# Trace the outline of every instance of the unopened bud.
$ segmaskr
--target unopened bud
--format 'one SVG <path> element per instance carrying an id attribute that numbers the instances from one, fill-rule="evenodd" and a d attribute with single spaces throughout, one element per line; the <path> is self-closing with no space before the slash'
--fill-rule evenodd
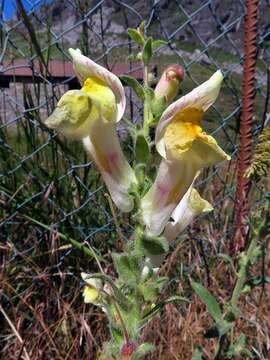
<path id="1" fill-rule="evenodd" d="M 135 353 L 137 349 L 137 345 L 133 342 L 126 342 L 123 346 L 121 350 L 121 360 L 130 360 L 131 356 Z"/>
<path id="2" fill-rule="evenodd" d="M 167 104 L 171 103 L 177 94 L 181 83 L 184 78 L 184 70 L 182 66 L 177 64 L 173 64 L 173 65 L 168 66 L 164 71 L 155 89 L 155 95 L 156 99 L 161 99 L 159 98 L 165 97 Z"/>
<path id="3" fill-rule="evenodd" d="M 142 22 L 141 23 L 137 29 L 137 30 L 142 36 L 143 37 L 144 37 L 145 31 L 145 25 L 144 21 Z"/>

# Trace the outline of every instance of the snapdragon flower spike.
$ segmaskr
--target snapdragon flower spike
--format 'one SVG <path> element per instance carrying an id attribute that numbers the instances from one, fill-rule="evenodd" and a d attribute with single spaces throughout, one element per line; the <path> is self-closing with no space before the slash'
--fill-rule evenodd
<path id="1" fill-rule="evenodd" d="M 154 183 L 141 202 L 142 217 L 146 227 L 146 233 L 150 236 L 156 236 L 161 234 L 172 213 L 183 197 L 191 185 L 198 171 L 208 166 L 214 165 L 221 161 L 230 159 L 230 156 L 225 153 L 218 145 L 215 139 L 211 136 L 206 134 L 201 127 L 201 122 L 203 115 L 210 106 L 214 103 L 218 96 L 223 78 L 221 71 L 217 71 L 210 79 L 199 86 L 189 93 L 173 103 L 165 110 L 160 119 L 156 129 L 156 135 L 155 139 L 156 149 L 162 157 L 162 160 Z"/>
<path id="2" fill-rule="evenodd" d="M 52 114 L 46 121 L 46 125 L 50 128 L 56 129 L 68 138 L 78 139 L 82 140 L 87 151 L 96 164 L 101 173 L 113 200 L 118 208 L 125 212 L 131 211 L 133 207 L 133 198 L 129 195 L 128 190 L 132 184 L 137 182 L 134 172 L 127 161 L 124 155 L 120 145 L 116 130 L 116 124 L 122 117 L 125 110 L 126 100 L 123 87 L 119 79 L 112 73 L 81 54 L 79 50 L 68 49 L 73 59 L 74 69 L 82 85 L 81 90 L 71 90 L 64 94 L 58 103 L 56 108 Z"/>

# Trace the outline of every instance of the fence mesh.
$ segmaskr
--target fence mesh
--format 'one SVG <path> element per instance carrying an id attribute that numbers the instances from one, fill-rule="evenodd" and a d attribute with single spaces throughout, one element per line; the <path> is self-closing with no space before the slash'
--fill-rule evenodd
<path id="1" fill-rule="evenodd" d="M 2 13 L 0 19 L 0 149 L 1 154 L 0 175 L 0 228 L 2 261 L 7 271 L 15 261 L 20 269 L 23 260 L 36 263 L 43 273 L 50 276 L 58 271 L 70 276 L 77 287 L 79 269 L 75 265 L 73 255 L 74 249 L 62 242 L 60 234 L 75 239 L 86 246 L 91 245 L 99 253 L 105 253 L 107 248 L 113 248 L 115 239 L 115 227 L 99 175 L 79 144 L 75 142 L 71 144 L 47 129 L 43 124 L 63 92 L 76 86 L 74 76 L 70 74 L 68 48 L 80 48 L 84 54 L 113 71 L 119 69 L 131 74 L 134 66 L 140 69 L 140 65 L 133 63 L 132 55 L 136 46 L 126 35 L 126 28 L 138 26 L 144 20 L 148 34 L 156 38 L 164 38 L 168 43 L 155 50 L 153 61 L 159 75 L 168 63 L 179 63 L 184 66 L 186 75 L 180 91 L 184 94 L 206 79 L 217 69 L 222 68 L 225 78 L 220 97 L 214 108 L 205 115 L 204 128 L 211 133 L 232 157 L 231 163 L 204 171 L 197 185 L 204 197 L 212 203 L 215 209 L 210 228 L 212 234 L 219 234 L 218 244 L 222 244 L 232 233 L 232 228 L 235 181 L 235 161 L 238 147 L 239 117 L 241 105 L 241 80 L 243 56 L 243 24 L 245 13 L 245 1 L 188 1 L 166 0 L 156 1 L 72 0 L 51 2 L 27 1 L 29 9 L 27 19 L 19 12 L 10 19 L 6 19 L 4 9 L 7 2 L 2 0 Z M 270 37 L 270 8 L 267 2 L 260 0 L 259 5 L 260 17 L 258 31 L 258 57 L 256 73 L 256 85 L 254 141 L 262 126 L 269 118 L 267 107 L 267 70 L 270 59 L 269 41 Z M 141 121 L 142 106 L 134 94 L 126 90 L 129 101 L 126 117 L 135 123 Z M 4 295 L 4 302 L 10 307 L 10 301 L 24 296 L 35 278 L 25 270 L 30 279 L 10 297 Z M 128 145 L 130 140 L 123 120 L 118 130 L 125 146 L 126 153 L 132 158 L 132 153 Z M 127 233 L 131 230 L 126 217 L 121 225 Z M 264 197 L 263 191 L 258 187 L 257 202 Z M 54 255 L 46 257 L 44 250 L 55 249 Z M 63 295 L 66 299 L 72 291 L 63 287 Z M 195 225 L 191 230 L 196 239 L 197 229 Z"/>

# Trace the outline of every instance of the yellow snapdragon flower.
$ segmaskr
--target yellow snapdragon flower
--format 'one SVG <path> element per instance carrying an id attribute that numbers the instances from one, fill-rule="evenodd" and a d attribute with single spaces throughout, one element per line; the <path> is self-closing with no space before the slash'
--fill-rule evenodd
<path id="1" fill-rule="evenodd" d="M 196 175 L 203 168 L 216 164 L 221 161 L 230 159 L 230 156 L 225 153 L 218 145 L 215 139 L 211 136 L 206 134 L 201 127 L 201 121 L 204 114 L 210 106 L 214 103 L 218 96 L 223 78 L 221 71 L 217 71 L 210 79 L 199 86 L 189 93 L 173 103 L 165 110 L 161 117 L 157 126 L 155 139 L 156 149 L 162 157 L 162 160 L 154 183 L 141 202 L 142 217 L 146 227 L 146 233 L 150 236 L 156 236 L 161 234 L 174 210 L 188 190 L 193 182 Z"/>
<path id="2" fill-rule="evenodd" d="M 78 139 L 82 140 L 87 151 L 96 164 L 101 173 L 113 200 L 118 208 L 125 212 L 131 211 L 133 207 L 133 201 L 128 192 L 128 190 L 132 184 L 137 182 L 134 172 L 127 161 L 124 155 L 120 145 L 116 129 L 116 124 L 122 117 L 125 111 L 126 101 L 124 89 L 118 77 L 103 67 L 97 64 L 90 59 L 81 54 L 80 50 L 68 49 L 73 59 L 74 70 L 83 87 L 79 90 L 70 90 L 63 95 L 57 105 L 56 109 L 46 121 L 46 125 L 50 128 L 55 129 L 68 138 Z"/>

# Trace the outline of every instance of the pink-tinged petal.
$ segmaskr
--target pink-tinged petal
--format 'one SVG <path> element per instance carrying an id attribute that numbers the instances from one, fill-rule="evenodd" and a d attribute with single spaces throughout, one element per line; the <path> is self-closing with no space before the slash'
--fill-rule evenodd
<path id="1" fill-rule="evenodd" d="M 93 124 L 90 135 L 82 140 L 83 141 L 85 148 L 97 166 L 102 175 L 103 179 L 114 202 L 119 209 L 124 212 L 130 212 L 133 208 L 133 200 L 128 191 L 132 184 L 137 183 L 134 171 L 129 164 L 126 159 L 121 148 L 115 126 L 115 124 L 108 123 L 101 118 Z"/>
<path id="2" fill-rule="evenodd" d="M 86 79 L 90 77 L 97 77 L 108 85 L 111 89 L 115 95 L 117 104 L 117 112 L 116 123 L 123 117 L 126 105 L 126 99 L 124 89 L 121 82 L 117 76 L 102 66 L 96 63 L 87 57 L 81 54 L 80 50 L 69 49 L 69 52 L 72 57 L 73 61 L 74 71 L 80 82 L 83 85 Z"/>
<path id="3" fill-rule="evenodd" d="M 164 135 L 167 127 L 174 118 L 178 114 L 188 108 L 191 108 L 203 111 L 204 112 L 215 102 L 218 96 L 221 86 L 223 78 L 221 71 L 219 70 L 211 76 L 211 78 L 199 86 L 194 89 L 189 93 L 173 103 L 165 110 L 160 119 L 156 129 L 156 133 L 155 140 L 156 148 L 159 153 L 162 157 L 166 158 L 166 152 L 164 140 Z"/>
<path id="4" fill-rule="evenodd" d="M 161 234 L 171 215 L 175 208 L 187 191 L 194 179 L 198 170 L 197 164 L 189 160 L 189 156 L 184 156 L 182 161 L 172 162 L 163 159 L 159 167 L 157 175 L 154 183 L 141 202 L 141 206 L 143 222 L 146 226 L 146 234 L 149 236 L 157 236 Z"/>
<path id="5" fill-rule="evenodd" d="M 146 226 L 146 233 L 151 236 L 156 236 L 161 234 L 173 211 L 181 200 L 193 182 L 197 172 L 208 166 L 214 165 L 225 160 L 230 160 L 230 157 L 222 150 L 211 136 L 201 133 L 193 143 L 189 150 L 182 152 L 179 157 L 171 160 L 162 159 L 161 163 L 159 167 L 155 181 L 147 193 L 143 198 L 141 202 L 142 218 Z"/>
<path id="6" fill-rule="evenodd" d="M 210 212 L 214 209 L 211 204 L 200 196 L 196 189 L 194 189 L 192 184 L 184 196 L 171 215 L 172 221 L 169 221 L 165 227 L 163 235 L 169 243 L 175 240 L 179 234 L 181 234 L 192 222 L 195 218 L 201 214 Z M 162 263 L 166 255 L 165 253 L 160 255 L 152 255 L 148 257 L 153 267 L 159 267 Z"/>

